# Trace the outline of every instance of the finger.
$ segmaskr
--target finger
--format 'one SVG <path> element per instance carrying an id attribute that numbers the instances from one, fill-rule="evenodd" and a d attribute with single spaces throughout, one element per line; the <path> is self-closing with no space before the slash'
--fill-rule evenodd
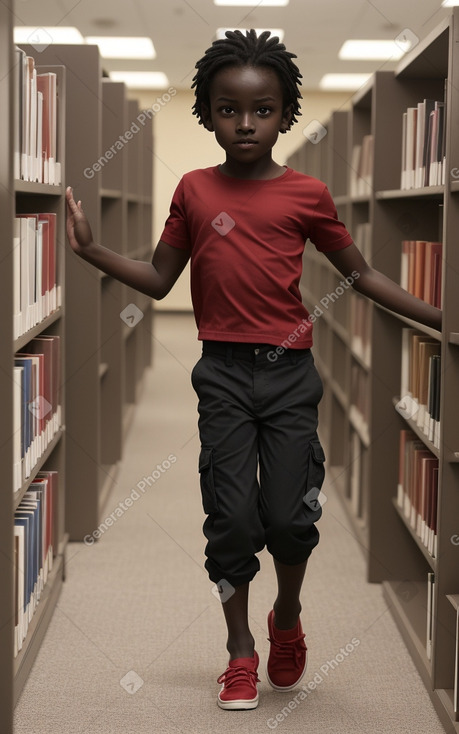
<path id="1" fill-rule="evenodd" d="M 76 203 L 74 200 L 72 195 L 70 194 L 67 199 L 67 202 L 72 213 L 74 213 L 78 212 L 78 208 Z"/>

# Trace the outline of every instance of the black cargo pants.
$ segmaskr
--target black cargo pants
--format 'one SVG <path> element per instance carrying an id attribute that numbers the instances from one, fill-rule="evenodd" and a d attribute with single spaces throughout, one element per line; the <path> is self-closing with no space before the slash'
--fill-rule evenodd
<path id="1" fill-rule="evenodd" d="M 319 533 L 314 524 L 321 516 L 321 508 L 317 498 L 324 479 L 324 454 L 317 435 L 317 407 L 323 393 L 323 387 L 310 350 L 285 350 L 279 355 L 274 346 L 236 343 L 204 341 L 202 356 L 193 369 L 191 379 L 198 397 L 199 427 L 201 446 L 199 466 L 203 508 L 206 515 L 203 530 L 207 539 L 205 568 L 214 584 L 224 580 L 235 586 L 251 581 L 260 567 L 256 553 L 266 547 L 275 559 L 284 564 L 293 565 L 305 562 L 319 541 Z"/>

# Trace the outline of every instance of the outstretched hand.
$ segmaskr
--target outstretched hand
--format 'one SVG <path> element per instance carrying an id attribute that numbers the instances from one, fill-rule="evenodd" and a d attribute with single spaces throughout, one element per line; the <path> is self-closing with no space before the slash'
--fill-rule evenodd
<path id="1" fill-rule="evenodd" d="M 66 191 L 67 209 L 66 229 L 69 242 L 71 247 L 78 255 L 83 256 L 93 243 L 93 236 L 90 226 L 82 208 L 81 201 L 75 202 L 71 187 L 67 187 Z"/>

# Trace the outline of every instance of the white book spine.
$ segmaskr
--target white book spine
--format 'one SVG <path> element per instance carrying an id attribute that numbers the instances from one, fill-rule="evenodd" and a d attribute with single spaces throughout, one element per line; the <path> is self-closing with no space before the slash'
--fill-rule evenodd
<path id="1" fill-rule="evenodd" d="M 21 245 L 21 238 L 20 221 L 16 216 L 13 225 L 13 315 L 13 338 L 16 339 L 20 336 L 21 332 Z"/>
<path id="2" fill-rule="evenodd" d="M 42 125 L 43 117 L 43 93 L 38 91 L 37 94 L 37 121 L 36 144 L 36 168 L 37 180 L 39 183 L 43 183 L 43 129 Z"/>

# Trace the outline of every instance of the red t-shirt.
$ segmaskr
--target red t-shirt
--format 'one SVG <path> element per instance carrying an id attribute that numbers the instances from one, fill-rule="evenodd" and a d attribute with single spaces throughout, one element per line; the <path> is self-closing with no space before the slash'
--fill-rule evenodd
<path id="1" fill-rule="evenodd" d="M 310 239 L 319 251 L 325 252 L 339 250 L 351 244 L 352 238 L 338 218 L 334 203 L 324 183 L 287 167 L 285 173 L 276 178 L 267 180 L 246 180 L 225 176 L 217 166 L 193 171 L 184 175 L 176 188 L 161 240 L 174 247 L 191 251 L 191 293 L 199 340 L 265 343 L 280 346 L 294 333 L 290 346 L 295 349 L 312 347 L 312 324 L 308 319 L 309 314 L 302 302 L 299 285 L 302 272 L 302 258 L 306 240 Z"/>

